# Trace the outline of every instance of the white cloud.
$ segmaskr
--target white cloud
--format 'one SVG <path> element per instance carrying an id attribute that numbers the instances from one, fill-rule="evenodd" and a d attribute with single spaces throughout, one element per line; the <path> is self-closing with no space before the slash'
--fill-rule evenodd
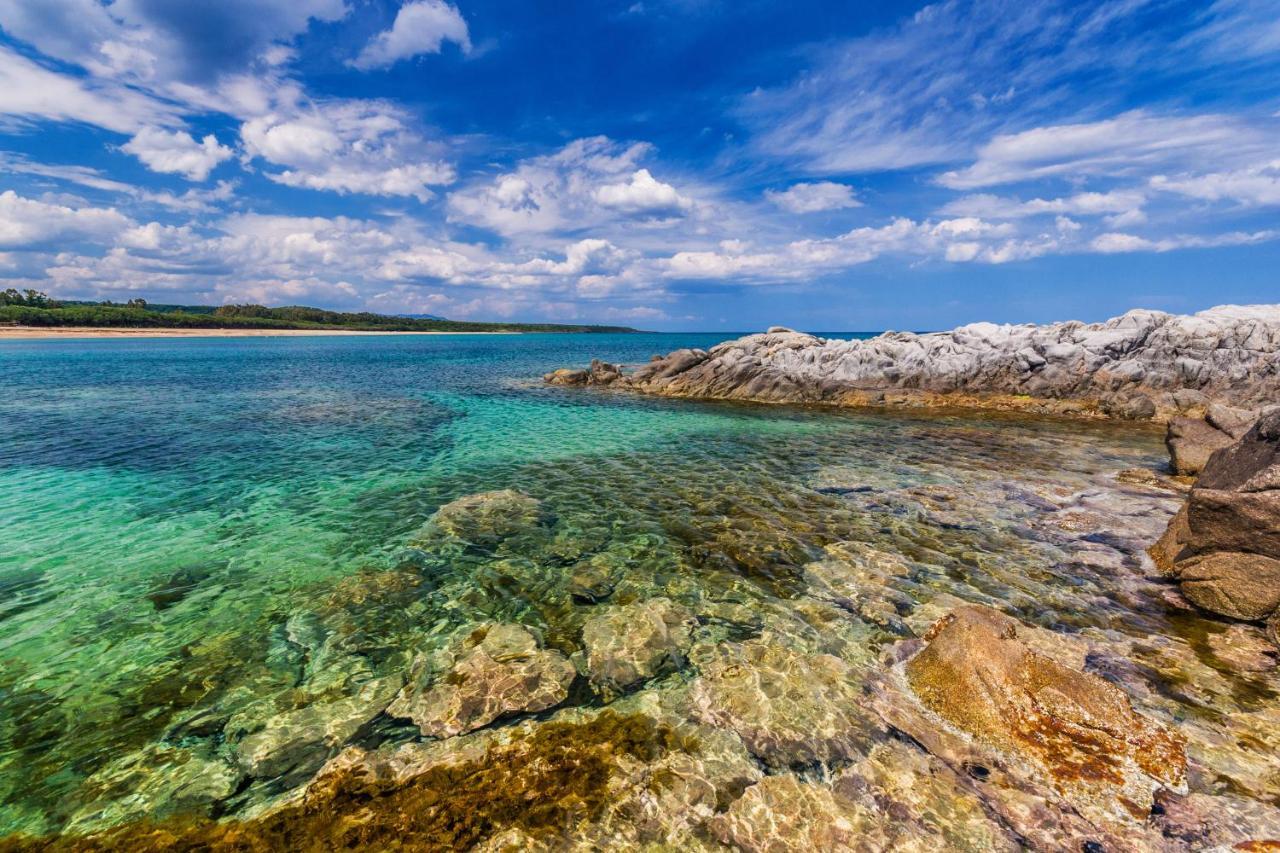
<path id="1" fill-rule="evenodd" d="M 204 181 L 217 165 L 232 157 L 232 150 L 220 144 L 211 133 L 198 142 L 186 131 L 168 131 L 153 127 L 146 127 L 139 132 L 121 149 L 135 156 L 152 170 L 157 172 L 182 174 L 190 181 Z"/>
<path id="2" fill-rule="evenodd" d="M 58 122 L 80 122 L 122 133 L 133 133 L 143 125 L 168 123 L 176 120 L 174 107 L 137 91 L 114 83 L 74 77 L 50 70 L 0 44 L 0 114 L 26 120 L 46 120 Z"/>
<path id="3" fill-rule="evenodd" d="M 55 241 L 66 241 L 88 239 L 112 239 L 131 225 L 130 220 L 113 208 L 73 207 L 49 203 L 25 198 L 11 190 L 0 193 L 0 249 L 30 249 Z"/>
<path id="4" fill-rule="evenodd" d="M 222 75 L 243 71 L 259 60 L 279 59 L 279 48 L 307 29 L 312 20 L 334 22 L 348 15 L 346 0 L 222 0 L 216 3 L 158 3 L 151 0 L 116 0 L 108 5 L 94 0 L 8 0 L 0 5 L 0 25 L 13 37 L 36 47 L 45 55 L 86 68 L 96 76 L 164 89 L 178 81 L 207 83 Z"/>
<path id="5" fill-rule="evenodd" d="M 444 42 L 449 41 L 457 44 L 465 52 L 469 52 L 471 47 L 467 24 L 456 7 L 441 0 L 416 0 L 401 7 L 391 28 L 377 35 L 350 64 L 357 68 L 368 69 L 387 67 L 401 60 L 429 53 L 439 53 Z"/>
<path id="6" fill-rule="evenodd" d="M 1209 9 L 1191 14 L 1153 14 L 1151 0 L 1113 0 L 1090 3 L 1050 0 L 1012 4 L 999 0 L 939 0 L 898 23 L 856 38 L 835 41 L 809 52 L 799 74 L 784 86 L 752 91 L 738 105 L 737 114 L 753 132 L 750 148 L 758 156 L 789 161 L 814 174 L 849 174 L 951 163 L 970 158 L 983 141 L 1066 120 L 1080 122 L 1126 109 L 1135 97 L 1164 87 L 1189 101 L 1200 80 L 1219 80 L 1211 72 L 1273 57 L 1280 41 L 1274 0 L 1216 0 Z M 1082 96 L 1080 79 L 1087 79 L 1087 97 Z"/>
<path id="7" fill-rule="evenodd" d="M 0 173 L 21 174 L 48 178 L 77 184 L 102 191 L 126 193 L 135 190 L 131 185 L 107 178 L 101 171 L 90 167 L 71 165 L 45 164 L 32 161 L 20 155 L 0 152 Z"/>
<path id="8" fill-rule="evenodd" d="M 855 197 L 852 187 L 839 183 L 826 181 L 813 183 L 798 183 L 783 191 L 769 190 L 765 192 L 766 199 L 775 205 L 792 213 L 800 214 L 858 207 L 862 205 Z"/>
<path id="9" fill-rule="evenodd" d="M 599 187 L 594 194 L 595 201 L 603 207 L 631 215 L 660 218 L 679 216 L 692 207 L 692 201 L 684 197 L 672 185 L 655 180 L 647 169 L 638 169 L 627 182 L 606 184 Z"/>
<path id="10" fill-rule="evenodd" d="M 1217 161 L 1251 155 L 1273 144 L 1266 135 L 1234 118 L 1225 115 L 1159 116 L 1142 111 L 1134 111 L 1103 121 L 1040 127 L 1014 134 L 998 135 L 980 149 L 976 162 L 966 168 L 941 174 L 938 182 L 953 189 L 967 189 L 1056 177 L 1077 178 L 1092 175 L 1116 176 L 1150 172 L 1168 165 L 1211 158 Z"/>
<path id="11" fill-rule="evenodd" d="M 942 207 L 939 212 L 945 215 L 982 217 L 992 219 L 1014 219 L 1044 215 L 1074 215 L 1081 216 L 1122 215 L 1140 211 L 1146 200 L 1142 192 L 1131 190 L 1114 190 L 1109 192 L 1084 192 L 1061 198 L 1023 200 L 987 194 L 967 195 L 953 200 Z"/>
<path id="12" fill-rule="evenodd" d="M 1162 175 L 1154 176 L 1150 182 L 1152 188 L 1159 190 L 1211 201 L 1227 200 L 1250 206 L 1269 206 L 1280 205 L 1280 159 L 1271 162 L 1231 171 L 1200 174 L 1185 174 L 1173 177 Z"/>
<path id="13" fill-rule="evenodd" d="M 1093 239 L 1088 246 L 1092 251 L 1105 254 L 1127 253 L 1144 251 L 1158 253 L 1191 248 L 1209 248 L 1246 245 L 1280 239 L 1280 230 L 1263 230 L 1254 232 L 1234 232 L 1212 235 L 1179 235 L 1165 238 L 1151 239 L 1120 232 L 1111 232 L 1100 235 Z"/>
<path id="14" fill-rule="evenodd" d="M 389 196 L 411 196 L 425 202 L 434 195 L 428 187 L 449 184 L 457 177 L 452 166 L 438 157 L 438 146 L 430 145 L 411 129 L 406 114 L 394 106 L 375 101 L 339 101 L 304 104 L 282 104 L 278 110 L 247 120 L 241 128 L 241 137 L 246 153 L 285 169 L 266 174 L 272 180 L 285 185 L 321 190 Z"/>
<path id="15" fill-rule="evenodd" d="M 556 153 L 522 160 L 514 170 L 449 194 L 450 219 L 480 226 L 505 236 L 544 234 L 601 226 L 621 220 L 660 228 L 697 211 L 697 203 L 672 185 L 661 181 L 637 163 L 652 151 L 646 143 L 621 144 L 602 136 L 573 141 Z"/>

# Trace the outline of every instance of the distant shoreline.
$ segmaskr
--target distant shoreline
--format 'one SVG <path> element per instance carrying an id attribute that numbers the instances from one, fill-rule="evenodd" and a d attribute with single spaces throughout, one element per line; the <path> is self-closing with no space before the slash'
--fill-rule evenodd
<path id="1" fill-rule="evenodd" d="M 406 336 L 467 335 L 517 335 L 525 333 L 517 331 L 417 331 L 326 329 L 215 328 L 68 327 L 0 326 L 0 340 L 83 339 L 140 338 L 311 336 Z"/>

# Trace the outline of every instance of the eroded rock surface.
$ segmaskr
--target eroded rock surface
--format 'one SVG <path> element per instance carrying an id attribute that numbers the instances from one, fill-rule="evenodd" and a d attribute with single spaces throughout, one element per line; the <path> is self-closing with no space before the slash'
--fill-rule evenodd
<path id="1" fill-rule="evenodd" d="M 537 638 L 523 626 L 509 624 L 482 625 L 470 632 L 451 653 L 452 661 L 442 670 L 427 660 L 419 659 L 415 666 L 415 676 L 386 710 L 393 716 L 413 719 L 424 735 L 445 738 L 486 726 L 504 715 L 539 712 L 563 702 L 576 673 L 573 665 L 559 652 L 540 648 Z"/>
<path id="2" fill-rule="evenodd" d="M 1176 732 L 1136 713 L 1124 693 L 1099 677 L 1073 670 L 1028 647 L 1019 637 L 1019 622 L 992 610 L 974 606 L 956 609 L 939 621 L 925 638 L 927 645 L 905 664 L 907 683 L 925 706 L 951 724 L 984 743 L 1034 765 L 1045 779 L 1084 815 L 1103 821 L 1143 819 L 1150 808 L 1153 792 L 1162 787 L 1178 788 L 1186 783 L 1186 759 L 1183 740 Z"/>
<path id="3" fill-rule="evenodd" d="M 1256 409 L 1280 397 L 1280 305 L 1222 306 L 1186 316 L 1136 309 L 1104 323 L 1067 322 L 1042 326 L 975 323 L 945 332 L 925 334 L 889 332 L 869 340 L 828 340 L 778 327 L 704 349 L 680 349 L 625 374 L 614 366 L 594 364 L 589 371 L 558 371 L 545 377 L 551 383 L 604 385 L 669 396 L 854 405 L 883 404 L 965 405 L 1101 415 L 1131 420 L 1201 413 L 1213 402 Z"/>

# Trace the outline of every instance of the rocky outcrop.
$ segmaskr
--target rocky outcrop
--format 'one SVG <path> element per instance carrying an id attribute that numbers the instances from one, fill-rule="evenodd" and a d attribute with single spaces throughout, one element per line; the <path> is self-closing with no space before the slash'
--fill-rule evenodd
<path id="1" fill-rule="evenodd" d="M 1188 316 L 1138 309 L 1103 323 L 1087 324 L 1075 321 L 1042 326 L 975 323 L 946 332 L 925 334 L 889 332 L 868 340 L 828 340 L 778 327 L 702 350 L 680 349 L 627 373 L 617 366 L 594 362 L 589 370 L 559 370 L 544 377 L 552 384 L 608 386 L 667 396 L 846 405 L 951 405 L 1017 409 L 1141 419 L 1203 414 L 1211 403 L 1256 409 L 1280 396 L 1280 306 L 1222 306 Z"/>
<path id="2" fill-rule="evenodd" d="M 1188 767 L 1183 736 L 1134 710 L 1126 693 L 1106 680 L 1075 668 L 1082 662 L 1075 646 L 1052 632 L 1039 631 L 989 608 L 962 604 L 939 619 L 922 639 L 905 641 L 889 651 L 889 662 L 900 660 L 868 687 L 871 704 L 884 724 L 907 735 L 971 785 L 989 809 L 1033 849 L 1164 849 L 1146 825 L 1157 791 L 1185 792 Z"/>
<path id="3" fill-rule="evenodd" d="M 908 682 L 923 704 L 948 722 L 982 742 L 1031 763 L 1081 812 L 1105 821 L 1146 815 L 1154 791 L 1164 786 L 1177 787 L 1185 783 L 1186 761 L 1183 739 L 1174 732 L 1134 712 L 1125 694 L 1099 677 L 1071 669 L 1025 645 L 1020 639 L 1018 622 L 988 608 L 970 606 L 956 609 L 935 624 L 925 638 L 928 644 L 905 665 Z"/>
<path id="4" fill-rule="evenodd" d="M 1248 621 L 1265 620 L 1280 610 L 1280 407 L 1268 409 L 1238 441 L 1213 453 L 1193 486 L 1186 504 L 1170 523 L 1164 534 L 1149 551 L 1160 570 L 1179 581 L 1183 595 L 1197 606 L 1223 616 Z"/>
<path id="5" fill-rule="evenodd" d="M 559 652 L 540 648 L 537 638 L 523 626 L 510 624 L 482 625 L 469 633 L 452 653 L 452 663 L 437 677 L 428 661 L 420 659 L 415 665 L 415 675 L 386 711 L 392 716 L 412 719 L 424 735 L 443 738 L 457 735 L 485 726 L 506 715 L 538 712 L 562 703 L 576 675 L 573 665 Z"/>
<path id="6" fill-rule="evenodd" d="M 1258 417 L 1258 412 L 1215 403 L 1208 406 L 1202 418 L 1175 418 L 1169 422 L 1166 443 L 1171 459 L 1171 466 L 1176 474 L 1184 476 L 1195 476 L 1203 470 L 1213 452 L 1229 446 L 1244 436 Z"/>

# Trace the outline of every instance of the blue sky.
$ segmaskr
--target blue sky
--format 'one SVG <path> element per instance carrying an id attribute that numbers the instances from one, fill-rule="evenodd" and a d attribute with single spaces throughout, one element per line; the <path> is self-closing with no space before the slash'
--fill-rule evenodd
<path id="1" fill-rule="evenodd" d="M 657 329 L 750 329 L 777 323 L 818 330 L 946 327 L 967 321 L 1097 320 L 1139 306 L 1187 312 L 1226 302 L 1280 302 L 1280 0 L 884 3 L 733 0 L 608 0 L 533 2 L 415 0 L 0 0 L 0 287 L 34 287 L 64 298 L 220 303 L 249 301 L 470 318 L 617 322 Z"/>

